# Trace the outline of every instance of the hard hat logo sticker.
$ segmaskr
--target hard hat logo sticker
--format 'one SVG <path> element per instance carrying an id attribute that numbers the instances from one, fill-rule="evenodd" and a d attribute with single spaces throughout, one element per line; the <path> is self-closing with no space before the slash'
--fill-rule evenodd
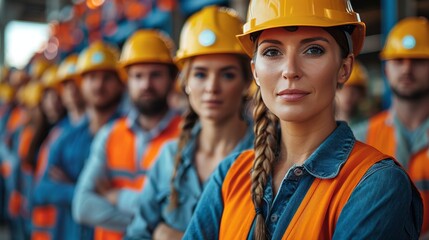
<path id="1" fill-rule="evenodd" d="M 416 42 L 415 38 L 411 35 L 406 35 L 402 40 L 402 44 L 405 49 L 412 49 L 416 46 Z"/>
<path id="2" fill-rule="evenodd" d="M 76 67 L 74 65 L 70 65 L 67 70 L 68 73 L 72 73 L 76 72 Z"/>
<path id="3" fill-rule="evenodd" d="M 91 62 L 95 64 L 100 63 L 104 60 L 104 56 L 101 52 L 97 52 L 95 53 L 94 53 L 91 59 Z"/>
<path id="4" fill-rule="evenodd" d="M 198 40 L 201 45 L 207 47 L 213 45 L 216 41 L 216 36 L 214 32 L 208 29 L 203 31 L 199 34 Z"/>

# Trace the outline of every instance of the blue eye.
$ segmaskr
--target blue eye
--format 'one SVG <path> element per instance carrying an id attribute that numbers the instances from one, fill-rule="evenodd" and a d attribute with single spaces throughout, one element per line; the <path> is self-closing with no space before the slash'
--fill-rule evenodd
<path id="1" fill-rule="evenodd" d="M 235 79 L 236 75 L 236 74 L 231 72 L 227 72 L 222 74 L 223 78 L 230 80 Z"/>
<path id="2" fill-rule="evenodd" d="M 201 79 L 207 78 L 206 77 L 207 75 L 203 72 L 194 72 L 193 76 L 196 78 Z"/>
<path id="3" fill-rule="evenodd" d="M 306 50 L 305 53 L 305 54 L 310 55 L 321 55 L 325 53 L 323 52 L 325 52 L 323 48 L 318 46 L 312 46 Z"/>
<path id="4" fill-rule="evenodd" d="M 264 56 L 271 57 L 275 57 L 281 55 L 281 52 L 278 50 L 274 48 L 268 48 L 262 52 L 263 57 Z"/>

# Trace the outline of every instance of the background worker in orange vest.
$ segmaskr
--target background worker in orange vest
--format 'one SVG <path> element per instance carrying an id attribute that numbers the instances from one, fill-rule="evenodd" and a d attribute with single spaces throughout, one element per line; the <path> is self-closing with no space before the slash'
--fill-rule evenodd
<path id="1" fill-rule="evenodd" d="M 422 216 L 422 203 L 418 193 L 404 170 L 397 165 L 390 157 L 365 144 L 356 141 L 351 130 L 345 122 L 336 122 L 334 110 L 336 89 L 347 81 L 351 73 L 355 56 L 362 49 L 365 33 L 365 25 L 353 10 L 350 1 L 314 0 L 278 0 L 274 1 L 254 0 L 249 4 L 248 21 L 244 26 L 242 35 L 238 35 L 239 41 L 252 59 L 253 76 L 258 85 L 254 115 L 255 123 L 255 149 L 235 155 L 221 163 L 220 167 L 208 184 L 183 239 L 376 239 L 417 239 L 420 231 Z"/>
<path id="2" fill-rule="evenodd" d="M 366 70 L 362 64 L 357 61 L 355 61 L 351 75 L 347 82 L 341 87 L 343 88 L 337 90 L 336 113 L 336 120 L 346 121 L 351 127 L 367 119 L 367 113 L 364 108 L 365 107 L 368 84 L 368 76 Z"/>
<path id="3" fill-rule="evenodd" d="M 78 222 L 96 227 L 95 232 L 95 239 L 122 239 L 122 234 L 131 221 L 137 206 L 138 194 L 142 187 L 146 176 L 164 143 L 178 136 L 181 117 L 174 111 L 170 110 L 167 101 L 170 92 L 174 86 L 177 73 L 177 68 L 173 62 L 172 55 L 174 44 L 168 36 L 155 30 L 139 30 L 132 35 L 124 45 L 120 60 L 120 64 L 128 71 L 128 93 L 135 108 L 126 116 L 106 126 L 97 135 L 92 146 L 88 164 L 80 177 L 73 203 L 73 216 Z"/>
<path id="4" fill-rule="evenodd" d="M 429 156 L 429 29 L 429 22 L 427 18 L 421 17 L 410 17 L 399 22 L 390 32 L 380 56 L 385 64 L 385 73 L 393 94 L 393 104 L 390 109 L 375 116 L 356 128 L 354 132 L 357 138 L 396 158 L 407 171 L 422 195 L 425 212 L 422 233 L 429 239 Z"/>
<path id="5" fill-rule="evenodd" d="M 91 227 L 81 225 L 75 222 L 72 217 L 71 210 L 72 199 L 74 194 L 78 178 L 89 156 L 90 148 L 94 136 L 103 125 L 119 117 L 120 113 L 118 107 L 120 103 L 123 92 L 122 72 L 118 65 L 118 53 L 117 49 L 103 42 L 94 42 L 86 49 L 79 54 L 76 67 L 79 75 L 82 78 L 81 85 L 82 94 L 87 105 L 87 114 L 79 123 L 60 136 L 58 140 L 51 146 L 48 156 L 48 163 L 45 172 L 40 181 L 38 190 L 45 193 L 45 203 L 55 205 L 63 211 L 62 216 L 55 225 L 55 229 L 58 233 L 59 239 L 93 239 L 93 232 Z"/>
<path id="6" fill-rule="evenodd" d="M 34 187 L 32 203 L 33 204 L 32 215 L 32 232 L 31 237 L 38 240 L 61 239 L 62 235 L 61 231 L 58 231 L 57 224 L 63 216 L 63 209 L 51 204 L 46 204 L 46 192 L 39 188 L 39 183 L 40 179 L 45 173 L 50 149 L 53 143 L 58 140 L 61 135 L 72 127 L 77 125 L 82 118 L 85 110 L 84 102 L 80 90 L 79 82 L 76 70 L 77 54 L 72 54 L 63 61 L 55 72 L 47 70 L 46 77 L 46 85 L 45 96 L 47 97 L 51 96 L 55 104 L 62 103 L 67 110 L 67 115 L 62 118 L 50 131 L 42 145 L 38 154 L 37 164 L 34 176 Z M 54 96 L 58 93 L 61 101 Z M 46 94 L 48 91 L 50 95 Z"/>
<path id="7" fill-rule="evenodd" d="M 127 239 L 180 239 L 190 220 L 196 205 L 207 181 L 218 164 L 231 153 L 240 152 L 253 146 L 252 124 L 244 118 L 249 84 L 252 80 L 248 57 L 240 46 L 235 36 L 241 32 L 242 23 L 233 9 L 211 6 L 205 8 L 191 16 L 182 28 L 180 46 L 176 58 L 178 65 L 183 66 L 181 77 L 181 88 L 185 90 L 189 100 L 190 106 L 184 117 L 181 134 L 178 140 L 168 143 L 161 152 L 158 159 L 149 174 L 139 199 L 139 203 L 133 222 L 127 229 Z"/>

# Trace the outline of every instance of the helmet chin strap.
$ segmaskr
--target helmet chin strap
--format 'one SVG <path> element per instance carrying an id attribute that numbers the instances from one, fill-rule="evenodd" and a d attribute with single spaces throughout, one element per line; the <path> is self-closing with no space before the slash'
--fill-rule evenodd
<path id="1" fill-rule="evenodd" d="M 352 38 L 349 32 L 348 31 L 344 31 L 347 41 L 349 50 L 349 54 L 352 53 L 353 53 L 353 43 Z"/>

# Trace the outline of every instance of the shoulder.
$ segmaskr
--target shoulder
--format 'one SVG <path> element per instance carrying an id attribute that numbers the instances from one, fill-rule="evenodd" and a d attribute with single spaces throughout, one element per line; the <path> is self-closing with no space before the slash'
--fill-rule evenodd
<path id="1" fill-rule="evenodd" d="M 217 175 L 223 179 L 225 179 L 228 175 L 228 178 L 233 179 L 238 175 L 248 175 L 253 165 L 254 156 L 254 152 L 252 148 L 251 150 L 246 150 L 241 152 L 237 152 L 233 153 L 223 160 L 219 166 L 217 170 Z"/>

